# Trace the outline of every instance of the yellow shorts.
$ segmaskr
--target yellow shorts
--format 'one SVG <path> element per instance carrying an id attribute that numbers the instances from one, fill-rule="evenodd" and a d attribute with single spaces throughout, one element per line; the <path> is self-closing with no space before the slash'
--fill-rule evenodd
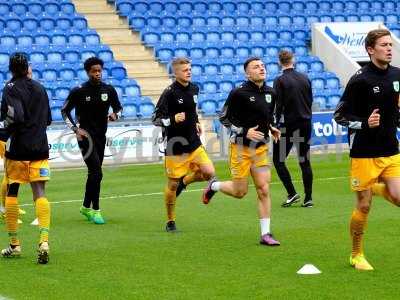
<path id="1" fill-rule="evenodd" d="M 179 178 L 185 175 L 190 172 L 194 172 L 198 169 L 200 165 L 207 165 L 212 163 L 207 154 L 203 146 L 197 147 L 197 149 L 190 153 L 180 155 L 172 156 L 165 156 L 165 170 L 168 178 Z"/>
<path id="2" fill-rule="evenodd" d="M 352 191 L 361 191 L 370 189 L 371 187 L 381 179 L 387 178 L 400 177 L 400 154 L 387 157 L 369 158 L 351 158 L 350 183 Z"/>
<path id="3" fill-rule="evenodd" d="M 250 170 L 256 168 L 269 166 L 267 155 L 268 151 L 268 145 L 263 145 L 257 148 L 252 148 L 236 144 L 230 144 L 230 157 L 229 162 L 232 179 L 237 179 L 246 178 L 250 175 Z"/>
<path id="4" fill-rule="evenodd" d="M 50 178 L 50 170 L 48 160 L 28 161 L 18 161 L 7 159 L 6 162 L 6 174 L 9 184 L 14 183 L 27 183 L 41 181 L 48 181 Z"/>
<path id="5" fill-rule="evenodd" d="M 6 150 L 6 142 L 2 141 L 0 141 L 0 158 L 4 159 Z"/>

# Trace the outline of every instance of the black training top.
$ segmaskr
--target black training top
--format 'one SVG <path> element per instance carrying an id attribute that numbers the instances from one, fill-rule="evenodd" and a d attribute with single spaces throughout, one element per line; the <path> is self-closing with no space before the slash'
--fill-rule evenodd
<path id="1" fill-rule="evenodd" d="M 232 143 L 241 144 L 254 147 L 258 147 L 269 142 L 269 138 L 270 125 L 274 125 L 275 121 L 274 114 L 275 101 L 276 95 L 273 89 L 264 83 L 261 88 L 251 81 L 247 81 L 231 91 L 225 103 L 219 119 L 223 125 L 231 129 L 231 134 L 230 138 Z M 249 129 L 258 125 L 257 131 L 263 132 L 265 137 L 262 142 L 253 142 L 246 138 L 247 133 Z"/>
<path id="2" fill-rule="evenodd" d="M 277 95 L 276 102 L 276 119 L 278 123 L 282 123 L 285 125 L 291 125 L 306 120 L 311 120 L 312 116 L 312 100 L 313 102 L 311 83 L 306 75 L 296 71 L 292 68 L 283 70 L 283 74 L 276 78 L 274 82 L 274 89 Z M 280 119 L 283 114 L 283 120 Z"/>
<path id="3" fill-rule="evenodd" d="M 389 65 L 387 69 L 383 70 L 377 67 L 371 62 L 358 71 L 349 81 L 334 114 L 335 121 L 340 125 L 348 127 L 348 134 L 350 149 L 350 156 L 357 158 L 364 158 L 385 157 L 394 155 L 398 153 L 398 141 L 396 135 L 399 117 L 399 101 L 400 69 Z M 369 128 L 368 123 L 368 119 L 374 109 L 379 109 L 380 119 L 380 125 L 376 128 Z"/>
<path id="4" fill-rule="evenodd" d="M 46 131 L 47 127 L 52 122 L 48 96 L 44 87 L 38 82 L 27 77 L 21 77 L 17 78 L 13 78 L 4 86 L 1 107 L 1 119 L 4 120 L 4 125 L 10 135 L 5 156 L 10 159 L 21 161 L 31 161 L 47 159 L 49 156 L 49 149 Z"/>
<path id="5" fill-rule="evenodd" d="M 75 131 L 77 129 L 77 125 L 71 115 L 71 111 L 75 108 L 75 115 L 80 128 L 86 130 L 89 134 L 101 137 L 105 136 L 107 130 L 108 116 L 110 105 L 114 113 L 118 113 L 122 111 L 122 107 L 118 98 L 117 93 L 113 86 L 102 82 L 98 84 L 94 84 L 89 81 L 71 90 L 65 102 L 61 111 L 64 120 L 71 129 Z"/>
<path id="6" fill-rule="evenodd" d="M 201 144 L 200 138 L 198 134 L 196 124 L 199 123 L 197 111 L 197 100 L 199 89 L 197 85 L 190 83 L 186 87 L 176 81 L 163 91 L 157 104 L 151 120 L 155 126 L 161 126 L 163 129 L 163 136 L 167 138 L 167 148 L 164 155 L 178 155 L 191 152 L 198 148 Z M 185 112 L 185 121 L 178 123 L 176 123 L 174 118 L 175 114 Z"/>

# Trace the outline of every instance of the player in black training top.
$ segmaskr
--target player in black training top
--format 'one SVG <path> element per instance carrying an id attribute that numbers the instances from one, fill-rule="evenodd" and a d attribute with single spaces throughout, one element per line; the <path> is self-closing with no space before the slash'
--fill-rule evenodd
<path id="1" fill-rule="evenodd" d="M 176 232 L 176 216 L 175 212 L 176 198 L 188 184 L 198 181 L 208 180 L 214 176 L 215 171 L 213 165 L 200 141 L 201 129 L 197 113 L 197 102 L 199 89 L 195 84 L 191 83 L 191 63 L 189 59 L 185 58 L 177 58 L 172 61 L 172 67 L 176 80 L 170 86 L 165 89 L 158 102 L 152 120 L 154 125 L 163 127 L 163 136 L 166 138 L 167 144 L 165 151 L 165 169 L 168 181 L 165 191 L 164 199 L 167 211 L 167 218 L 166 231 L 171 232 Z"/>
<path id="2" fill-rule="evenodd" d="M 50 206 L 45 194 L 45 184 L 50 178 L 50 171 L 48 162 L 49 150 L 46 129 L 52 122 L 48 97 L 44 87 L 38 82 L 28 77 L 28 60 L 26 55 L 22 53 L 15 53 L 10 57 L 9 68 L 13 78 L 4 86 L 1 107 L 1 118 L 9 136 L 7 140 L 5 169 L 6 179 L 8 185 L 5 203 L 6 211 L 6 222 L 8 234 L 10 238 L 10 246 L 0 252 L 3 257 L 20 256 L 21 249 L 17 233 L 19 211 L 17 198 L 20 184 L 25 183 L 30 183 L 32 190 L 39 225 L 40 237 L 38 252 L 38 263 L 45 264 L 49 261 L 49 247 L 48 240 L 50 221 Z"/>
<path id="3" fill-rule="evenodd" d="M 310 142 L 312 126 L 312 92 L 311 83 L 305 74 L 298 72 L 294 69 L 294 58 L 292 52 L 283 49 L 279 54 L 279 62 L 282 68 L 283 73 L 274 80 L 274 89 L 277 95 L 276 106 L 276 118 L 282 135 L 280 141 L 273 145 L 273 162 L 278 175 L 284 186 L 287 192 L 287 198 L 281 206 L 288 207 L 294 203 L 299 201 L 300 197 L 296 192 L 289 171 L 285 165 L 285 161 L 293 146 L 297 149 L 298 160 L 301 169 L 305 196 L 302 207 L 313 207 L 312 196 L 312 186 L 313 176 L 310 161 Z"/>
<path id="4" fill-rule="evenodd" d="M 399 119 L 400 69 L 390 65 L 392 58 L 392 39 L 389 31 L 385 29 L 377 29 L 369 32 L 365 40 L 365 47 L 370 57 L 371 61 L 357 72 L 349 81 L 334 114 L 335 121 L 339 124 L 348 128 L 351 163 L 351 174 L 350 182 L 352 190 L 356 192 L 356 207 L 351 215 L 350 230 L 352 241 L 352 253 L 350 257 L 350 264 L 359 270 L 373 270 L 373 268 L 364 257 L 362 242 L 363 233 L 365 229 L 372 199 L 372 195 L 381 195 L 395 205 L 400 206 L 400 157 L 396 133 Z"/>
<path id="5" fill-rule="evenodd" d="M 105 222 L 100 212 L 99 202 L 99 198 L 101 182 L 103 176 L 102 169 L 106 139 L 107 125 L 108 121 L 116 121 L 119 117 L 122 111 L 122 107 L 119 101 L 117 93 L 113 86 L 102 82 L 102 77 L 103 61 L 96 57 L 90 57 L 84 63 L 84 69 L 86 70 L 89 80 L 78 87 L 72 89 L 63 106 L 62 111 L 62 115 L 64 120 L 70 128 L 74 131 L 85 162 L 88 168 L 88 174 L 83 204 L 79 211 L 90 221 L 92 221 L 96 224 L 104 224 Z M 71 117 L 71 112 L 75 107 L 77 122 Z M 109 107 L 114 111 L 109 114 Z"/>
<path id="6" fill-rule="evenodd" d="M 244 63 L 244 68 L 248 80 L 240 86 L 232 90 L 223 108 L 220 119 L 223 125 L 231 129 L 230 144 L 230 168 L 232 180 L 221 182 L 212 179 L 203 192 L 203 203 L 207 204 L 217 191 L 236 198 L 243 198 L 248 192 L 248 175 L 252 176 L 258 197 L 258 208 L 261 231 L 260 243 L 264 245 L 273 246 L 281 245 L 278 241 L 273 238 L 270 229 L 271 201 L 269 187 L 271 176 L 270 169 L 267 157 L 268 150 L 269 134 L 273 135 L 275 142 L 280 138 L 280 131 L 274 127 L 275 91 L 265 84 L 266 70 L 262 60 L 253 56 Z"/>

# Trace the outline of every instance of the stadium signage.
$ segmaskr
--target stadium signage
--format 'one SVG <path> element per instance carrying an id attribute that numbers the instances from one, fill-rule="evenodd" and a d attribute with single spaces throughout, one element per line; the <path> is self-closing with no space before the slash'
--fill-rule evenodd
<path id="1" fill-rule="evenodd" d="M 346 52 L 350 56 L 357 61 L 369 61 L 369 57 L 365 49 L 364 44 L 367 33 L 371 30 L 379 28 L 382 23 L 378 22 L 337 22 L 333 23 L 320 23 L 316 24 L 317 28 L 324 32 L 329 38 Z"/>

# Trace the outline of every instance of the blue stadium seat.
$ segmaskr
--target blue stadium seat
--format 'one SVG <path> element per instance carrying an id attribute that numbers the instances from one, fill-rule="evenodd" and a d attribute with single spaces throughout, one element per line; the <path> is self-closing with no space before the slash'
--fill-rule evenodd
<path id="1" fill-rule="evenodd" d="M 83 30 L 87 29 L 87 22 L 85 18 L 81 17 L 74 17 L 72 21 L 73 27 L 78 30 Z"/>
<path id="2" fill-rule="evenodd" d="M 17 42 L 19 46 L 24 47 L 32 47 L 32 46 L 34 42 L 32 36 L 24 35 L 22 35 L 17 37 Z"/>
<path id="3" fill-rule="evenodd" d="M 47 62 L 53 64 L 61 64 L 63 61 L 63 56 L 61 52 L 48 52 L 47 57 Z"/>
<path id="4" fill-rule="evenodd" d="M 139 86 L 131 84 L 126 86 L 125 85 L 124 92 L 128 97 L 137 97 L 141 95 L 140 88 Z"/>
<path id="5" fill-rule="evenodd" d="M 281 1 L 279 1 L 278 4 L 278 10 L 283 13 L 289 13 L 291 9 L 291 6 L 289 2 Z"/>
<path id="6" fill-rule="evenodd" d="M 329 77 L 327 78 L 326 79 L 326 88 L 329 89 L 339 89 L 340 87 L 340 83 L 338 78 L 336 77 Z"/>
<path id="7" fill-rule="evenodd" d="M 73 3 L 67 2 L 65 2 L 60 4 L 60 12 L 61 12 L 66 15 L 73 15 L 75 12 L 75 8 Z"/>
<path id="8" fill-rule="evenodd" d="M 164 5 L 160 2 L 150 2 L 149 5 L 149 10 L 154 13 L 156 14 L 160 14 L 164 9 Z"/>
<path id="9" fill-rule="evenodd" d="M 205 100 L 200 103 L 200 108 L 203 114 L 206 115 L 212 115 L 216 114 L 217 110 L 217 103 L 213 100 Z"/>
<path id="10" fill-rule="evenodd" d="M 52 82 L 57 80 L 58 75 L 56 70 L 54 69 L 44 69 L 42 72 L 42 78 L 45 82 L 46 81 Z"/>
<path id="11" fill-rule="evenodd" d="M 221 34 L 221 41 L 228 44 L 229 43 L 230 43 L 234 42 L 235 38 L 235 34 L 233 32 L 229 31 L 222 31 Z"/>
<path id="12" fill-rule="evenodd" d="M 0 37 L 0 44 L 4 47 L 6 47 L 11 48 L 16 46 L 17 42 L 16 40 L 13 36 L 9 35 L 4 35 Z"/>
<path id="13" fill-rule="evenodd" d="M 278 6 L 277 3 L 273 2 L 265 2 L 264 8 L 265 6 L 265 11 L 272 13 L 274 13 L 278 10 Z"/>
<path id="14" fill-rule="evenodd" d="M 122 2 L 118 2 L 116 6 L 117 8 L 118 13 L 122 16 L 128 16 L 134 9 L 133 3 L 129 1 L 124 1 Z"/>
<path id="15" fill-rule="evenodd" d="M 345 10 L 347 11 L 356 12 L 358 7 L 357 3 L 353 1 L 346 1 L 345 4 Z"/>
<path id="16" fill-rule="evenodd" d="M 233 75 L 235 71 L 234 65 L 225 63 L 220 66 L 221 74 L 224 75 Z"/>
<path id="17" fill-rule="evenodd" d="M 301 13 L 305 10 L 305 6 L 304 2 L 296 1 L 294 2 L 292 2 L 291 6 L 292 10 L 296 13 Z"/>
<path id="18" fill-rule="evenodd" d="M 239 2 L 236 4 L 237 8 L 237 12 L 241 14 L 248 14 L 251 8 L 251 5 L 247 2 L 241 1 L 243 2 Z"/>
<path id="19" fill-rule="evenodd" d="M 54 92 L 56 93 L 54 95 L 56 99 L 63 101 L 67 98 L 69 94 L 69 90 L 68 88 L 60 87 L 58 88 L 56 88 Z M 54 106 L 58 106 L 57 102 Z"/>
<path id="20" fill-rule="evenodd" d="M 14 3 L 11 5 L 12 11 L 12 12 L 19 16 L 22 16 L 28 12 L 28 6 L 23 3 Z"/>
<path id="21" fill-rule="evenodd" d="M 307 73 L 308 71 L 308 64 L 304 62 L 300 62 L 296 63 L 296 69 L 298 72 Z"/>
<path id="22" fill-rule="evenodd" d="M 8 4 L 6 3 L 0 3 L 0 15 L 4 16 L 5 15 L 9 14 L 10 10 L 10 8 Z"/>
<path id="23" fill-rule="evenodd" d="M 216 64 L 208 64 L 204 66 L 204 75 L 209 76 L 219 75 L 217 74 L 219 73 L 218 66 Z"/>
<path id="24" fill-rule="evenodd" d="M 49 2 L 51 3 L 46 3 L 45 7 L 44 5 L 45 12 L 49 15 L 55 15 L 59 13 L 60 12 L 60 8 L 58 4 L 54 2 Z"/>
<path id="25" fill-rule="evenodd" d="M 52 107 L 51 110 L 52 120 L 55 121 L 62 121 L 63 119 L 61 113 L 61 107 L 59 106 L 55 107 Z"/>
<path id="26" fill-rule="evenodd" d="M 173 14 L 177 13 L 177 12 L 179 8 L 177 3 L 170 1 L 172 2 L 166 2 L 164 5 L 164 9 L 167 13 L 171 13 Z"/>
<path id="27" fill-rule="evenodd" d="M 127 104 L 123 106 L 123 116 L 126 118 L 137 118 L 137 106 L 134 104 Z"/>
<path id="28" fill-rule="evenodd" d="M 62 80 L 67 81 L 71 81 L 75 79 L 76 77 L 75 71 L 73 69 L 69 68 L 64 68 L 59 71 L 59 78 Z"/>
<path id="29" fill-rule="evenodd" d="M 310 70 L 313 72 L 323 72 L 324 68 L 324 67 L 323 63 L 319 61 L 316 61 L 311 63 Z"/>
<path id="30" fill-rule="evenodd" d="M 234 87 L 234 83 L 230 81 L 228 81 L 224 80 L 226 81 L 221 81 L 219 84 L 219 91 L 225 93 L 229 93 Z"/>
<path id="31" fill-rule="evenodd" d="M 321 90 L 325 88 L 325 82 L 323 78 L 315 78 L 311 80 L 312 86 L 313 89 L 317 89 Z"/>
<path id="32" fill-rule="evenodd" d="M 235 19 L 231 16 L 224 16 L 221 18 L 221 22 L 222 26 L 227 27 L 232 27 L 236 25 L 236 23 Z"/>
<path id="33" fill-rule="evenodd" d="M 209 81 L 207 81 L 203 83 L 203 89 L 202 89 L 204 93 L 216 93 L 218 90 L 217 84 L 215 82 Z"/>
<path id="34" fill-rule="evenodd" d="M 327 97 L 326 108 L 330 109 L 334 109 L 337 105 L 340 100 L 341 96 L 338 94 L 332 94 L 334 95 L 330 95 Z"/>
<path id="35" fill-rule="evenodd" d="M 122 80 L 122 79 L 126 78 L 127 74 L 125 68 L 121 66 L 116 65 L 111 68 L 111 77 L 118 80 Z"/>
<path id="36" fill-rule="evenodd" d="M 56 26 L 56 24 L 54 20 L 50 18 L 43 18 L 39 20 L 40 28 L 43 32 L 49 32 L 54 30 Z"/>
<path id="37" fill-rule="evenodd" d="M 208 4 L 205 2 L 197 1 L 193 3 L 193 7 L 188 5 L 185 6 L 181 8 L 181 11 L 184 12 L 193 12 L 193 14 L 203 15 L 204 14 L 208 11 Z"/>
<path id="38" fill-rule="evenodd" d="M 231 14 L 235 13 L 237 9 L 237 7 L 235 3 L 230 1 L 226 1 L 228 2 L 223 2 L 222 4 L 224 13 Z"/>
<path id="39" fill-rule="evenodd" d="M 139 111 L 142 117 L 145 118 L 150 118 L 152 115 L 154 111 L 154 104 L 150 103 L 141 103 L 139 106 Z"/>
<path id="40" fill-rule="evenodd" d="M 327 100 L 326 100 L 325 96 L 319 95 L 321 96 L 314 96 L 313 101 L 313 105 L 315 108 L 315 110 L 322 110 L 326 109 L 326 104 Z"/>

